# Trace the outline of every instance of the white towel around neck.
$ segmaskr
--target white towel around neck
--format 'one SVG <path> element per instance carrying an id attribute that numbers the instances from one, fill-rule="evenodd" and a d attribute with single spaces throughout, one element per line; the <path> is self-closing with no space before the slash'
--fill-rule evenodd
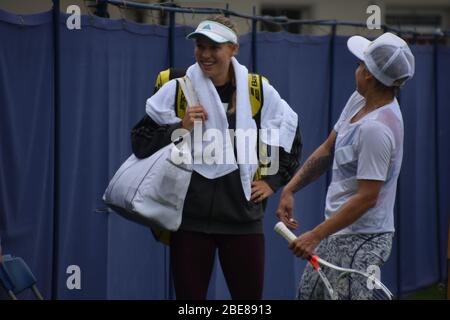
<path id="1" fill-rule="evenodd" d="M 223 142 L 222 153 L 222 158 L 230 161 L 218 163 L 193 163 L 193 170 L 205 177 L 211 179 L 221 177 L 239 168 L 242 187 L 247 201 L 251 196 L 251 183 L 258 166 L 257 161 L 257 153 L 256 138 L 258 133 L 256 124 L 252 116 L 248 84 L 248 70 L 233 57 L 232 61 L 236 82 L 236 139 L 237 163 L 234 155 L 233 146 L 228 131 L 228 124 L 227 117 L 218 93 L 213 83 L 202 71 L 198 63 L 189 67 L 185 75 L 189 78 L 199 102 L 208 114 L 208 120 L 202 123 L 202 133 L 209 129 L 214 129 L 221 133 Z M 264 107 L 261 112 L 261 128 L 270 130 L 275 129 L 279 131 L 279 140 L 271 140 L 272 135 L 260 134 L 261 140 L 266 144 L 283 147 L 286 151 L 290 152 L 297 125 L 297 116 L 271 85 L 263 81 L 264 101 Z M 157 124 L 171 124 L 181 121 L 175 116 L 174 106 L 174 91 L 176 87 L 176 81 L 171 81 L 165 85 L 154 95 L 147 100 L 146 112 Z M 194 162 L 196 156 L 194 143 L 201 139 L 195 139 L 196 133 L 194 129 L 191 134 Z M 201 140 L 202 151 L 214 142 Z M 253 138 L 245 139 L 245 133 L 253 133 Z"/>
<path id="2" fill-rule="evenodd" d="M 204 108 L 208 115 L 208 120 L 203 123 L 203 130 L 215 129 L 221 131 L 223 144 L 222 153 L 224 161 L 220 164 L 194 164 L 192 169 L 204 176 L 211 179 L 223 176 L 235 170 L 239 167 L 242 186 L 247 200 L 249 200 L 251 195 L 251 184 L 254 175 L 257 169 L 258 163 L 256 149 L 257 125 L 252 117 L 248 85 L 248 71 L 246 67 L 239 64 L 235 58 L 232 58 L 232 64 L 234 71 L 236 82 L 236 127 L 235 134 L 237 161 L 239 165 L 237 165 L 233 150 L 233 145 L 228 130 L 228 123 L 226 114 L 217 91 L 212 82 L 202 71 L 198 64 L 195 64 L 188 69 L 186 73 L 193 85 L 199 101 Z M 204 150 L 210 142 L 203 142 L 203 150 Z M 249 138 L 244 138 L 246 133 Z"/>

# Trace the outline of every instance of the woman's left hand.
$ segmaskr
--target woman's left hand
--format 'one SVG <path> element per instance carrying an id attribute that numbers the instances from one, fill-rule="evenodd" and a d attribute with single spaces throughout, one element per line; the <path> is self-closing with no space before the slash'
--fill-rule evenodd
<path id="1" fill-rule="evenodd" d="M 306 232 L 290 243 L 289 247 L 293 252 L 296 256 L 305 259 L 309 259 L 314 253 L 315 248 L 317 247 L 321 240 L 320 236 L 313 230 Z"/>
<path id="2" fill-rule="evenodd" d="M 256 180 L 258 181 L 253 181 L 251 185 L 251 198 L 250 200 L 256 203 L 258 203 L 262 201 L 274 193 L 274 192 L 266 182 L 262 180 Z"/>

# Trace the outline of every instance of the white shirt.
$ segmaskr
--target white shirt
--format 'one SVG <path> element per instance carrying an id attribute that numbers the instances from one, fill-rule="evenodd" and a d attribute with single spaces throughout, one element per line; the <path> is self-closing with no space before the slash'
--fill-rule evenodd
<path id="1" fill-rule="evenodd" d="M 356 180 L 373 180 L 384 181 L 380 191 L 376 205 L 351 225 L 341 230 L 337 234 L 394 232 L 394 217 L 393 210 L 395 201 L 397 181 L 401 166 L 403 153 L 403 121 L 400 109 L 396 98 L 390 103 L 373 111 L 354 123 L 349 122 L 365 104 L 365 99 L 356 90 L 349 99 L 334 128 L 337 133 L 332 175 L 332 180 L 327 193 L 325 211 L 325 217 L 328 218 L 337 212 L 357 191 L 358 185 Z"/>

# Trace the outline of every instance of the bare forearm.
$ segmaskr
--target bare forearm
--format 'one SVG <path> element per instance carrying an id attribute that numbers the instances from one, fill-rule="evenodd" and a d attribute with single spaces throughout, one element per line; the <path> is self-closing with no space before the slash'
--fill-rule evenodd
<path id="1" fill-rule="evenodd" d="M 299 170 L 288 184 L 287 183 L 286 189 L 294 193 L 306 186 L 317 179 L 331 167 L 333 160 L 333 155 L 332 151 L 328 149 L 323 145 L 322 145 L 314 151 Z"/>
<path id="2" fill-rule="evenodd" d="M 319 235 L 320 239 L 323 239 L 328 236 L 348 226 L 354 222 L 362 216 L 371 208 L 376 204 L 376 199 L 374 202 L 373 197 L 369 198 L 365 196 L 358 193 L 353 196 L 341 207 L 339 211 L 328 219 L 317 226 L 312 230 Z"/>

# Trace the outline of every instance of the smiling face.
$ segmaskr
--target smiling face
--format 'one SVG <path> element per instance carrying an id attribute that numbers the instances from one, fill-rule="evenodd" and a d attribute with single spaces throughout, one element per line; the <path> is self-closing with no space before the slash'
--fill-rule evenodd
<path id="1" fill-rule="evenodd" d="M 198 36 L 196 39 L 195 56 L 196 60 L 200 67 L 207 77 L 209 77 L 216 86 L 225 84 L 229 79 L 229 70 L 232 57 L 236 55 L 238 50 L 239 45 L 230 43 L 219 44 L 204 36 Z"/>

